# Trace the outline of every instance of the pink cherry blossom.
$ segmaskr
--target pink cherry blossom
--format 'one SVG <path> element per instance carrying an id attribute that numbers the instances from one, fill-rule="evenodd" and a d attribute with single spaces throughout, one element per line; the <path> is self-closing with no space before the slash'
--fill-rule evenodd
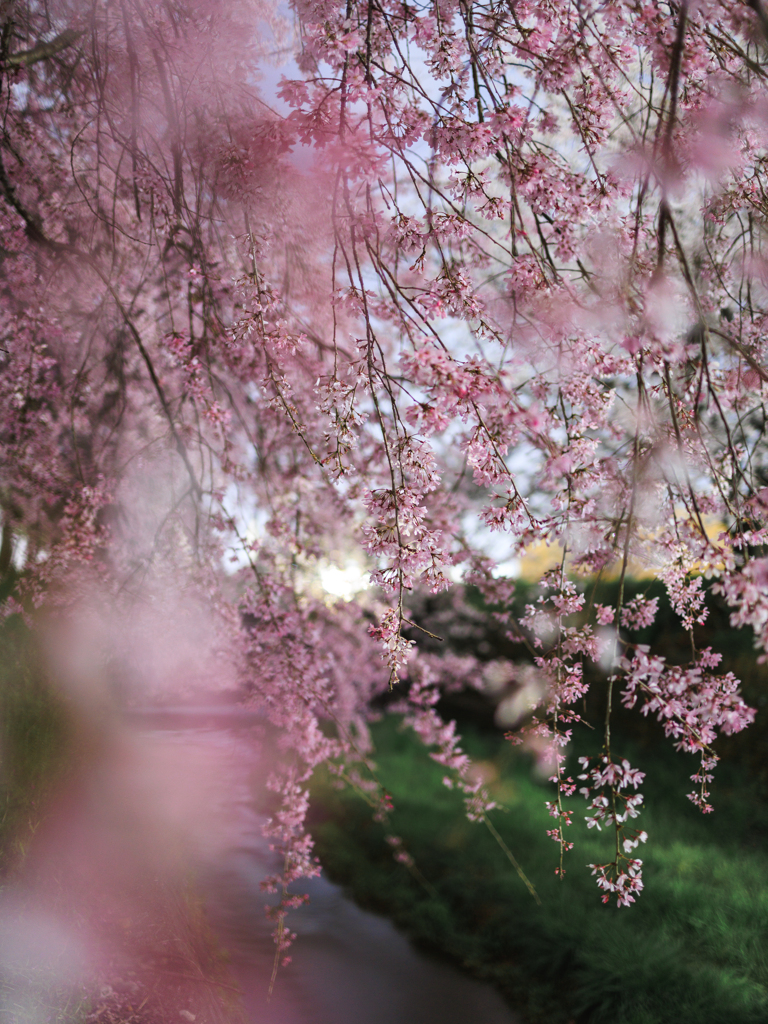
<path id="1" fill-rule="evenodd" d="M 87 9 L 71 0 L 14 8 L 0 61 L 5 125 L 0 156 L 0 224 L 3 240 L 0 359 L 0 569 L 19 573 L 2 615 L 24 614 L 31 625 L 94 602 L 156 643 L 158 627 L 188 602 L 208 608 L 210 683 L 236 678 L 239 691 L 279 736 L 269 837 L 285 866 L 272 880 L 278 961 L 288 948 L 292 882 L 317 870 L 305 822 L 309 778 L 321 764 L 370 801 L 372 813 L 388 824 L 391 804 L 369 756 L 372 701 L 386 689 L 403 689 L 400 707 L 476 820 L 487 823 L 493 795 L 473 774 L 455 725 L 436 713 L 440 689 L 482 677 L 481 639 L 463 659 L 414 618 L 419 594 L 452 591 L 455 611 L 483 618 L 467 596 L 474 587 L 491 608 L 486 619 L 529 650 L 516 678 L 531 680 L 523 732 L 552 781 L 549 810 L 562 878 L 576 796 L 567 763 L 594 662 L 607 672 L 602 756 L 581 770 L 589 827 L 613 831 L 612 860 L 591 866 L 603 899 L 629 905 L 642 890 L 639 771 L 625 762 L 610 735 L 612 700 L 654 717 L 678 749 L 701 757 L 693 801 L 708 811 L 718 733 L 736 734 L 753 720 L 732 672 L 716 673 L 718 654 L 695 646 L 712 590 L 728 602 L 733 626 L 753 629 L 758 658 L 768 657 L 768 510 L 763 409 L 768 381 L 767 263 L 752 225 L 764 207 L 766 92 L 750 58 L 766 32 L 758 4 L 527 0 L 505 5 L 293 0 L 289 10 L 266 0 L 162 4 L 139 0 Z M 630 575 L 659 579 L 691 642 L 689 663 L 673 666 L 631 637 L 655 621 L 657 598 L 622 596 Z M 536 550 L 550 554 L 521 622 L 511 612 L 515 569 Z M 348 600 L 323 589 L 323 570 L 356 560 L 365 581 Z M 607 576 L 620 580 L 616 607 L 592 603 L 594 582 Z M 136 680 L 141 638 L 121 653 Z M 261 73 L 275 51 L 287 54 L 281 74 Z M 399 840 L 391 849 L 406 869 L 410 856 Z"/>

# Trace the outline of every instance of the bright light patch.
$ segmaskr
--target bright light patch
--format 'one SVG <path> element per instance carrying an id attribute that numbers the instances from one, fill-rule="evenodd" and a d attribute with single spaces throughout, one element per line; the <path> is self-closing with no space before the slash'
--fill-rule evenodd
<path id="1" fill-rule="evenodd" d="M 369 574 L 357 563 L 349 560 L 344 568 L 331 564 L 327 564 L 319 566 L 319 576 L 322 587 L 330 595 L 346 600 L 350 600 L 358 593 L 369 587 Z"/>
<path id="2" fill-rule="evenodd" d="M 493 579 L 515 577 L 520 576 L 521 570 L 521 560 L 517 558 L 513 558 L 500 562 L 492 572 Z"/>
<path id="3" fill-rule="evenodd" d="M 464 566 L 461 564 L 457 565 L 446 565 L 443 570 L 445 576 L 454 583 L 461 583 L 464 575 Z"/>

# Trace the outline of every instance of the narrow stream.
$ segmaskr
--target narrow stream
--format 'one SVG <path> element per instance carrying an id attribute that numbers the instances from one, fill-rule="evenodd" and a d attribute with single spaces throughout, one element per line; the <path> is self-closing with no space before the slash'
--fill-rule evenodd
<path id="1" fill-rule="evenodd" d="M 288 924 L 299 935 L 291 950 L 292 962 L 279 972 L 271 1001 L 266 1000 L 274 953 L 270 924 L 264 910 L 268 898 L 261 891 L 260 882 L 274 867 L 274 858 L 262 833 L 263 818 L 255 807 L 253 780 L 261 775 L 258 748 L 248 737 L 248 731 L 211 727 L 200 729 L 180 729 L 165 734 L 191 758 L 209 758 L 214 747 L 226 765 L 227 785 L 220 789 L 214 827 L 200 837 L 198 857 L 211 920 L 231 958 L 233 969 L 242 991 L 250 1024 L 515 1024 L 516 1019 L 494 989 L 415 949 L 387 920 L 362 910 L 345 896 L 340 888 L 323 877 L 306 881 L 302 890 L 310 895 L 310 903 L 292 913 Z"/>

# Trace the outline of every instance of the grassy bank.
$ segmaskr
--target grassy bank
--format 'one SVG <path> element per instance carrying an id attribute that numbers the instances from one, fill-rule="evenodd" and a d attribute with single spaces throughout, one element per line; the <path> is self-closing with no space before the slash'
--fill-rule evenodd
<path id="1" fill-rule="evenodd" d="M 693 769 L 686 759 L 662 747 L 629 752 L 634 764 L 648 772 L 642 821 L 651 838 L 642 852 L 646 889 L 637 904 L 629 909 L 603 906 L 585 863 L 609 859 L 610 838 L 586 830 L 577 813 L 571 837 L 576 842 L 563 883 L 555 878 L 557 847 L 544 833 L 550 822 L 543 805 L 548 786 L 535 778 L 528 758 L 499 737 L 468 734 L 466 746 L 483 767 L 502 810 L 493 813 L 494 823 L 537 888 L 543 905 L 537 906 L 486 829 L 464 820 L 460 799 L 441 785 L 442 773 L 409 731 L 399 729 L 397 719 L 388 718 L 376 728 L 378 774 L 396 803 L 393 824 L 440 898 L 430 897 L 392 857 L 380 826 L 370 820 L 370 810 L 352 793 L 334 791 L 326 777 L 315 782 L 315 833 L 321 858 L 330 876 L 348 886 L 357 901 L 392 918 L 422 944 L 461 963 L 476 974 L 494 981 L 517 1009 L 536 1022 L 590 1021 L 596 1024 L 757 1024 L 768 1019 L 768 858 L 763 841 L 768 835 L 768 816 L 738 770 L 721 766 L 714 814 L 704 819 L 685 800 L 686 778 Z"/>
<path id="2" fill-rule="evenodd" d="M 0 877 L 5 875 L 23 862 L 26 851 L 46 812 L 55 789 L 73 768 L 76 753 L 72 748 L 66 710 L 48 686 L 30 633 L 19 615 L 13 615 L 0 624 Z"/>

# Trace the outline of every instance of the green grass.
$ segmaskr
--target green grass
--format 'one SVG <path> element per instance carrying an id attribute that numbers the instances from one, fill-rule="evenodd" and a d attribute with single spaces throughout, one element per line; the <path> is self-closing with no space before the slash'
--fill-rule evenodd
<path id="1" fill-rule="evenodd" d="M 92 1000 L 87 992 L 80 986 L 64 986 L 52 984 L 48 976 L 31 966 L 26 972 L 19 968 L 11 979 L 5 975 L 0 982 L 0 1024 L 80 1024 L 85 1021 L 92 1010 Z"/>
<path id="2" fill-rule="evenodd" d="M 72 754 L 67 716 L 62 704 L 53 694 L 37 657 L 32 637 L 17 614 L 4 621 L 0 630 L 0 876 L 23 861 L 26 850 L 45 813 L 53 790 L 72 765 Z"/>
<path id="3" fill-rule="evenodd" d="M 412 735 L 390 717 L 375 728 L 379 777 L 396 802 L 392 823 L 440 899 L 429 896 L 391 856 L 381 827 L 370 820 L 370 810 L 352 793 L 335 791 L 326 776 L 315 781 L 315 835 L 320 856 L 330 876 L 345 884 L 359 902 L 388 915 L 420 942 L 496 983 L 514 1006 L 534 1022 L 590 1021 L 599 1024 L 744 1024 L 768 1021 L 768 856 L 761 842 L 768 833 L 768 814 L 737 770 L 722 766 L 714 794 L 716 813 L 703 818 L 684 798 L 693 762 L 662 747 L 626 750 L 633 764 L 649 773 L 643 790 L 648 807 L 639 820 L 651 837 L 642 852 L 646 889 L 631 909 L 603 905 L 586 863 L 610 859 L 610 838 L 587 830 L 577 812 L 571 833 L 577 847 L 568 855 L 566 880 L 555 879 L 558 848 L 544 833 L 551 822 L 543 806 L 549 787 L 535 779 L 529 759 L 504 741 L 488 735 L 467 735 L 469 752 L 499 774 L 491 789 L 504 810 L 493 811 L 492 820 L 538 890 L 543 905 L 537 906 L 486 829 L 463 818 L 461 800 L 441 784 L 442 773 Z"/>
<path id="4" fill-rule="evenodd" d="M 35 649 L 33 638 L 19 616 L 15 615 L 5 620 L 0 628 L 0 889 L 9 876 L 22 871 L 27 850 L 46 814 L 56 788 L 72 766 L 73 760 L 66 712 L 49 687 Z M 36 1024 L 40 1022 L 82 1024 L 92 1008 L 89 996 L 81 986 L 59 984 L 31 956 L 29 964 L 16 963 L 11 971 L 4 963 L 0 972 L 0 1024 Z"/>

